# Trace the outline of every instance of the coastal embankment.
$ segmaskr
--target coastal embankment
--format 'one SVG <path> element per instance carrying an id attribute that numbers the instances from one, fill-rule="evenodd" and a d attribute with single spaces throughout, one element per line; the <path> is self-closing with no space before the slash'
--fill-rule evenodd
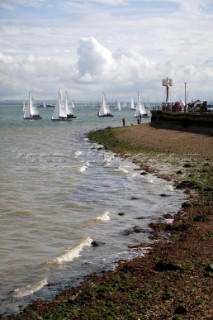
<path id="1" fill-rule="evenodd" d="M 12 320 L 50 319 L 54 320 L 69 319 L 162 319 L 174 320 L 193 319 L 205 320 L 213 318 L 213 176 L 213 130 L 210 128 L 165 126 L 162 122 L 154 124 L 144 124 L 119 128 L 108 128 L 92 132 L 88 135 L 91 141 L 95 141 L 123 157 L 127 157 L 139 165 L 142 171 L 150 172 L 162 178 L 174 181 L 176 188 L 183 188 L 188 195 L 188 200 L 182 204 L 182 208 L 175 216 L 170 224 L 161 222 L 150 225 L 150 238 L 155 240 L 146 254 L 129 261 L 120 261 L 116 269 L 105 272 L 101 275 L 92 275 L 85 281 L 77 287 L 68 289 L 57 296 L 51 301 L 36 301 L 17 316 L 6 318 Z M 147 245 L 142 243 L 138 250 L 146 249 Z M 166 219 L 172 219 L 168 215 Z"/>

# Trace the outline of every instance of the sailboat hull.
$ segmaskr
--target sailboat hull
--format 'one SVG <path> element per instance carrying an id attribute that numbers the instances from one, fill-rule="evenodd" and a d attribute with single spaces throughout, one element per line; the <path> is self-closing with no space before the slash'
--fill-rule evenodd
<path id="1" fill-rule="evenodd" d="M 39 115 L 35 116 L 24 117 L 24 120 L 40 120 L 43 118 Z"/>
<path id="2" fill-rule="evenodd" d="M 137 113 L 139 114 L 135 114 L 135 118 L 139 118 L 137 117 L 144 118 L 150 118 L 150 116 L 146 113 Z"/>
<path id="3" fill-rule="evenodd" d="M 149 118 L 151 117 L 147 114 L 145 114 L 140 117 L 144 118 Z"/>
<path id="4" fill-rule="evenodd" d="M 59 118 L 55 119 L 52 119 L 52 121 L 70 121 L 73 119 L 69 118 Z"/>
<path id="5" fill-rule="evenodd" d="M 115 115 L 109 114 L 106 114 L 102 115 L 97 115 L 100 117 L 113 117 Z"/>
<path id="6" fill-rule="evenodd" d="M 67 117 L 69 119 L 76 118 L 78 117 L 71 114 L 68 114 Z"/>

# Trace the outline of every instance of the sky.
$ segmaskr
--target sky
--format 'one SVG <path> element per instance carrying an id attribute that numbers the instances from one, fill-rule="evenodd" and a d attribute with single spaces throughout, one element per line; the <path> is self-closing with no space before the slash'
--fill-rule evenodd
<path id="1" fill-rule="evenodd" d="M 59 87 L 69 92 L 69 96 L 75 100 L 100 101 L 103 91 L 110 100 L 115 100 L 118 95 L 122 101 L 129 101 L 131 96 L 136 97 L 139 90 L 143 101 L 155 102 L 165 100 L 165 89 L 162 85 L 162 79 L 169 78 L 173 79 L 173 85 L 169 91 L 169 99 L 172 101 L 185 98 L 185 92 L 187 101 L 199 99 L 213 102 L 213 0 L 62 0 L 0 0 L 0 100 L 26 99 L 30 90 L 35 99 L 56 99 Z"/>

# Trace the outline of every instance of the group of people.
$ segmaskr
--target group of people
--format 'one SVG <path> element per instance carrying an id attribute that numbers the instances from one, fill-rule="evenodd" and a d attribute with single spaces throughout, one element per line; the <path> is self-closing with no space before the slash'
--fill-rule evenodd
<path id="1" fill-rule="evenodd" d="M 174 103 L 168 102 L 163 102 L 162 105 L 162 110 L 165 111 L 180 112 L 182 111 L 182 106 L 180 102 L 179 101 Z"/>
<path id="2" fill-rule="evenodd" d="M 206 112 L 207 110 L 207 101 L 197 100 L 196 101 L 189 103 L 185 105 L 181 104 L 179 101 L 174 103 L 172 102 L 163 102 L 162 105 L 162 110 L 164 111 L 179 112 L 183 111 L 184 112 Z"/>
<path id="3" fill-rule="evenodd" d="M 142 117 L 143 116 L 139 115 L 137 117 L 137 124 L 141 124 L 141 121 Z M 125 118 L 122 118 L 123 127 L 125 127 L 126 122 L 125 124 Z M 133 125 L 132 123 L 131 125 Z"/>

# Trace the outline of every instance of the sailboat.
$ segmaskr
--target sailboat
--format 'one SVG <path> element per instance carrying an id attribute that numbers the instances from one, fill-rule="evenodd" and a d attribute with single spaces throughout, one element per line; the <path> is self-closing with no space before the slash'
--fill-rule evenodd
<path id="1" fill-rule="evenodd" d="M 33 98 L 31 92 L 29 92 L 29 97 L 26 107 L 25 105 L 24 115 L 24 119 L 27 120 L 35 120 L 42 119 L 42 117 L 40 116 L 36 105 L 34 105 L 33 100 Z"/>
<path id="2" fill-rule="evenodd" d="M 45 101 L 43 101 L 43 104 L 37 105 L 37 108 L 46 108 L 46 106 L 47 106 Z"/>
<path id="3" fill-rule="evenodd" d="M 100 109 L 98 113 L 98 116 L 101 117 L 113 117 L 113 116 L 108 105 L 107 105 L 105 96 L 103 93 L 102 97 L 102 101 Z"/>
<path id="4" fill-rule="evenodd" d="M 26 110 L 26 104 L 25 100 L 23 100 L 23 104 L 22 109 L 24 113 Z"/>
<path id="5" fill-rule="evenodd" d="M 67 118 L 77 118 L 75 115 L 74 117 L 73 110 L 75 106 L 74 107 L 74 102 L 72 101 L 71 105 L 70 102 L 69 96 L 67 90 L 65 93 L 65 101 L 64 99 L 66 114 L 67 114 Z"/>
<path id="6" fill-rule="evenodd" d="M 116 101 L 115 109 L 118 111 L 121 111 L 121 106 L 119 98 L 119 96 Z"/>
<path id="7" fill-rule="evenodd" d="M 179 101 L 181 105 L 181 111 L 184 111 L 186 109 L 186 105 L 182 98 L 180 97 L 179 96 Z"/>
<path id="8" fill-rule="evenodd" d="M 54 109 L 52 117 L 52 121 L 62 121 L 71 120 L 71 118 L 68 118 L 65 106 L 65 102 L 63 98 L 61 88 L 59 88 L 58 97 L 55 108 Z"/>
<path id="9" fill-rule="evenodd" d="M 130 104 L 130 110 L 135 110 L 136 109 L 135 106 L 134 102 L 133 97 L 131 97 Z"/>
<path id="10" fill-rule="evenodd" d="M 138 99 L 136 107 L 135 115 L 136 119 L 138 117 L 147 118 L 149 117 L 145 107 L 143 103 L 142 104 L 140 94 L 138 91 Z"/>

